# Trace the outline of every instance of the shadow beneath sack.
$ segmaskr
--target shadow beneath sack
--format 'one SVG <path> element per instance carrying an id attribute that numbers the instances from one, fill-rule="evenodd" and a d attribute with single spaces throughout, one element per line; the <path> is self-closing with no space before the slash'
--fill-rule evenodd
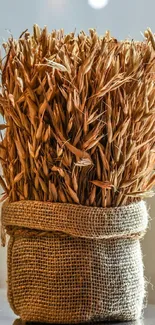
<path id="1" fill-rule="evenodd" d="M 119 325 L 117 324 L 124 325 L 144 325 L 144 323 L 143 319 L 141 319 L 134 321 L 120 322 L 116 322 L 108 321 L 110 322 L 104 321 L 106 322 L 101 321 L 95 322 L 91 322 L 79 323 L 73 325 L 102 325 L 102 324 L 105 325 Z M 22 321 L 21 319 L 16 319 L 13 323 L 12 325 L 50 325 L 50 324 L 48 323 L 29 322 Z M 55 323 L 51 324 L 51 325 L 66 325 L 64 324 L 60 324 L 60 323 L 58 324 Z M 72 324 L 65 324 L 67 325 L 71 325 Z"/>

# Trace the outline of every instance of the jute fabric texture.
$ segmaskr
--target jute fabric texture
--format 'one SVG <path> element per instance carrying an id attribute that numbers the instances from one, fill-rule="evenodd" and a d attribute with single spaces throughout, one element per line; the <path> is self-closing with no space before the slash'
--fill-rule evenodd
<path id="1" fill-rule="evenodd" d="M 148 220 L 146 204 L 142 201 L 125 206 L 114 208 L 100 208 L 69 204 L 31 201 L 21 201 L 13 203 L 4 203 L 2 209 L 2 223 L 10 236 L 8 247 L 8 298 L 13 311 L 25 321 L 30 321 L 52 323 L 76 323 L 105 320 L 135 320 L 141 316 L 145 293 L 145 288 L 140 240 L 146 229 Z"/>

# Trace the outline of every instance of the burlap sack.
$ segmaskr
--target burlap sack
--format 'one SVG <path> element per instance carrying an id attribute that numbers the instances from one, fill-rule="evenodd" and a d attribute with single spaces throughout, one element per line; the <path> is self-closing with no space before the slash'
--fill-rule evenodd
<path id="1" fill-rule="evenodd" d="M 141 249 L 139 239 L 146 230 L 148 217 L 146 207 L 143 201 L 117 208 L 103 208 L 89 207 L 67 204 L 30 201 L 21 201 L 3 205 L 2 212 L 2 222 L 10 236 L 8 247 L 8 298 L 13 311 L 25 321 L 34 321 L 52 323 L 77 323 L 89 321 L 108 320 L 121 320 L 121 321 L 138 319 L 142 311 L 145 292 Z"/>

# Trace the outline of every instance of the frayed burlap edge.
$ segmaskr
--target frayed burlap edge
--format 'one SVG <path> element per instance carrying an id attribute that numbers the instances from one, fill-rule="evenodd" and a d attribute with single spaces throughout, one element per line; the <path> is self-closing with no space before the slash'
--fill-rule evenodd
<path id="1" fill-rule="evenodd" d="M 3 228 L 9 226 L 44 231 L 59 231 L 74 236 L 84 238 L 96 238 L 102 239 L 111 238 L 124 237 L 139 233 L 142 233 L 146 230 L 148 221 L 148 215 L 145 201 L 136 202 L 126 206 L 105 208 L 90 207 L 79 205 L 60 203 L 55 203 L 35 201 L 20 201 L 12 203 L 5 202 L 2 207 L 2 222 Z"/>

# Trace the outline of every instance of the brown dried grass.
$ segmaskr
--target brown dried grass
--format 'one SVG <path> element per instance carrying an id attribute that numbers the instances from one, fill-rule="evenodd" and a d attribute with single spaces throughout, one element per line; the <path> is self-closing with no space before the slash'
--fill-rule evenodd
<path id="1" fill-rule="evenodd" d="M 0 126 L 1 131 L 6 127 L 5 136 L 1 136 L 0 151 L 0 156 L 3 172 L 0 182 L 5 192 L 3 199 L 8 196 L 10 201 L 25 200 L 33 200 L 66 202 L 94 206 L 116 206 L 126 204 L 151 194 L 150 190 L 155 183 L 154 165 L 155 159 L 155 54 L 155 45 L 154 36 L 149 29 L 145 33 L 145 38 L 143 42 L 126 41 L 120 42 L 110 36 L 108 32 L 103 37 L 99 37 L 95 30 L 91 30 L 88 37 L 83 31 L 77 36 L 73 33 L 65 36 L 62 30 L 48 33 L 46 27 L 42 30 L 35 24 L 32 37 L 26 30 L 17 41 L 11 38 L 4 45 L 6 52 L 6 59 L 1 61 L 2 81 L 2 93 L 0 97 L 0 110 L 7 123 Z"/>

